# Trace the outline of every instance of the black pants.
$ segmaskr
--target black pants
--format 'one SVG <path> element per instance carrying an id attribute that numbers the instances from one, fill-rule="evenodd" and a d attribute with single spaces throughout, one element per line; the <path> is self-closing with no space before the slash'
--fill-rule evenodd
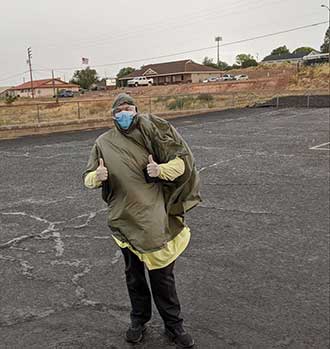
<path id="1" fill-rule="evenodd" d="M 183 320 L 180 315 L 180 304 L 177 296 L 173 271 L 174 267 L 174 262 L 164 268 L 152 270 L 148 270 L 152 295 L 157 308 L 164 322 L 166 328 L 176 333 L 183 332 Z M 127 248 L 122 249 L 126 265 L 125 272 L 128 291 L 132 306 L 131 317 L 131 321 L 134 326 L 146 323 L 151 319 L 152 311 L 151 298 L 151 294 L 146 280 L 144 263 L 140 261 L 138 257 Z"/>

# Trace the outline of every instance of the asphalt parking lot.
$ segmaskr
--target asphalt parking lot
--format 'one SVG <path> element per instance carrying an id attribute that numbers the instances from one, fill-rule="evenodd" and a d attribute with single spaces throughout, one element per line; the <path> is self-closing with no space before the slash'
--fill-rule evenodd
<path id="1" fill-rule="evenodd" d="M 189 247 L 176 263 L 177 287 L 187 328 L 195 338 L 197 349 L 241 348 L 264 349 L 273 348 L 328 349 L 329 303 L 329 143 L 329 109 L 280 109 L 264 108 L 234 110 L 177 119 L 172 121 L 191 146 L 201 175 L 203 202 L 186 216 L 193 235 Z M 81 177 L 93 142 L 104 130 L 89 131 L 20 138 L 0 143 L 0 348 L 113 348 L 132 348 L 122 339 L 129 322 L 129 302 L 124 277 L 124 263 L 106 225 L 106 208 L 98 190 L 84 189 Z M 145 338 L 136 348 L 164 349 L 173 347 L 163 335 L 161 320 L 156 311 Z"/>

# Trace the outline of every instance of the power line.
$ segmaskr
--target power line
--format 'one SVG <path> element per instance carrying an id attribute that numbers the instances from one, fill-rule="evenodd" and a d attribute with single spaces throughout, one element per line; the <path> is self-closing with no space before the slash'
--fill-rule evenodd
<path id="1" fill-rule="evenodd" d="M 206 47 L 185 51 L 164 55 L 144 58 L 142 59 L 129 60 L 125 61 L 121 61 L 114 63 L 110 63 L 90 66 L 92 68 L 121 65 L 124 64 L 136 63 L 151 60 L 166 58 L 190 53 L 199 52 L 207 50 L 216 48 L 218 45 L 214 45 Z M 234 41 L 220 45 L 218 46 L 222 47 L 250 41 L 269 37 L 291 32 L 308 28 L 328 23 L 328 21 L 324 21 L 312 24 L 293 28 L 285 30 L 267 34 L 245 39 Z M 81 69 L 81 67 L 77 67 L 57 68 L 53 68 L 56 70 L 70 70 Z M 37 71 L 46 71 L 46 69 L 42 70 Z M 50 67 L 47 71 L 51 71 Z"/>
<path id="2" fill-rule="evenodd" d="M 179 20 L 182 25 L 182 17 L 176 17 L 174 16 L 169 18 L 167 17 L 165 22 L 161 23 L 159 21 L 150 22 L 146 25 L 139 26 L 134 29 L 121 33 L 116 31 L 116 35 L 112 35 L 104 34 L 98 38 L 83 40 L 79 40 L 75 43 L 85 43 L 83 42 L 89 43 L 89 42 L 93 44 L 97 42 L 107 40 L 124 38 L 131 34 L 138 34 L 143 33 L 147 30 L 151 30 L 154 32 L 157 26 L 161 25 L 165 25 L 164 29 L 168 29 L 172 22 L 177 23 Z M 215 13 L 215 11 L 220 10 L 218 7 L 200 11 L 196 11 L 188 13 L 189 14 L 185 13 L 186 17 L 193 18 L 197 18 L 201 17 L 201 13 L 206 12 L 202 17 L 204 17 Z M 240 0 L 230 4 L 229 8 L 221 8 L 221 13 L 236 6 L 240 7 L 244 6 L 244 1 L 242 4 L 242 0 Z M 251 1 L 247 1 L 247 3 L 251 2 Z M 55 45 L 50 47 L 56 47 Z M 253 1 L 257 0 L 252 0 Z"/>
<path id="3" fill-rule="evenodd" d="M 189 21 L 184 22 L 176 20 L 172 25 L 168 20 L 160 26 L 158 21 L 158 26 L 141 26 L 139 31 L 139 27 L 133 31 L 130 31 L 125 33 L 121 33 L 105 38 L 100 41 L 94 39 L 91 44 L 83 45 L 79 44 L 79 41 L 71 45 L 72 48 L 79 48 L 102 47 L 110 45 L 111 42 L 125 39 L 134 37 L 142 34 L 148 31 L 148 32 L 152 31 L 153 33 L 158 32 L 181 28 L 193 24 L 197 22 L 208 20 L 217 20 L 224 17 L 229 17 L 236 14 L 253 10 L 276 3 L 282 2 L 287 0 L 268 0 L 271 2 L 266 3 L 259 0 L 253 0 L 246 3 L 247 7 L 239 1 L 233 4 L 228 8 L 222 8 L 220 17 L 217 11 L 212 11 L 207 15 L 189 16 Z M 55 48 L 57 46 L 53 45 L 48 47 Z M 195 20 L 190 20 L 195 17 Z M 44 48 L 48 46 L 43 46 Z"/>
<path id="4" fill-rule="evenodd" d="M 0 81 L 4 81 L 9 80 L 16 77 L 21 76 L 29 72 L 28 70 L 26 71 L 24 71 L 24 72 L 9 76 L 5 78 L 0 78 Z"/>
<path id="5" fill-rule="evenodd" d="M 239 43 L 250 41 L 262 38 L 264 38 L 281 34 L 295 31 L 316 26 L 323 24 L 328 23 L 327 21 L 322 21 L 324 22 L 320 22 L 309 25 L 303 26 L 298 27 L 286 30 L 264 35 L 259 36 L 247 39 L 240 40 L 225 44 L 221 45 L 222 46 L 226 46 Z"/>

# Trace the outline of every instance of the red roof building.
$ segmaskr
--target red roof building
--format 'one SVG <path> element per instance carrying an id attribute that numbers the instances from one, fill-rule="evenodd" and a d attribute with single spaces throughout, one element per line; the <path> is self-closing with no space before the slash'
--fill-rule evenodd
<path id="1" fill-rule="evenodd" d="M 79 85 L 68 83 L 58 78 L 53 79 L 49 79 L 35 80 L 33 82 L 33 89 L 35 97 L 51 97 L 59 91 L 64 89 L 67 90 L 71 90 L 75 92 L 79 92 Z M 11 88 L 8 90 L 14 95 L 22 97 L 32 97 L 32 90 L 31 81 L 30 81 Z"/>

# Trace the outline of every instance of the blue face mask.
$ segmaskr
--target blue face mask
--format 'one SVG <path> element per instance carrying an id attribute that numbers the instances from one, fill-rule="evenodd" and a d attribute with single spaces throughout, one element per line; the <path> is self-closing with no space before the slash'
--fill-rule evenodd
<path id="1" fill-rule="evenodd" d="M 122 129 L 128 129 L 131 125 L 133 121 L 134 115 L 135 113 L 131 111 L 122 111 L 115 114 L 115 119 L 119 125 Z"/>

